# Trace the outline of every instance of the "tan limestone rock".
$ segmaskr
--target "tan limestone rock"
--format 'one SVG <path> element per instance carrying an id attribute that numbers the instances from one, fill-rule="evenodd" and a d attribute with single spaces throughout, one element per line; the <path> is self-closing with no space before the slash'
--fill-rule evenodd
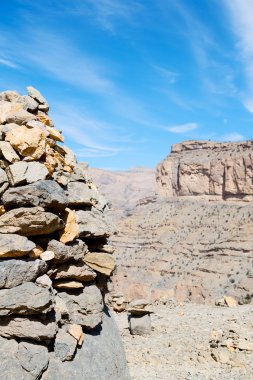
<path id="1" fill-rule="evenodd" d="M 36 246 L 29 255 L 31 258 L 35 259 L 40 258 L 41 255 L 44 251 L 44 249 L 38 245 L 36 243 Z"/>
<path id="2" fill-rule="evenodd" d="M 5 159 L 11 163 L 16 163 L 14 162 L 20 161 L 20 158 L 13 148 L 9 142 L 5 141 L 0 141 L 0 151 L 2 155 Z"/>
<path id="3" fill-rule="evenodd" d="M 232 297 L 228 296 L 224 296 L 224 298 L 225 302 L 228 307 L 236 307 L 237 305 L 237 301 Z"/>
<path id="4" fill-rule="evenodd" d="M 105 253 L 101 252 L 98 253 L 94 252 L 90 252 L 85 255 L 84 260 L 87 264 L 90 267 L 95 270 L 108 276 L 110 276 L 116 265 L 114 259 L 109 255 Z"/>
<path id="5" fill-rule="evenodd" d="M 9 131 L 6 136 L 6 139 L 19 154 L 24 157 L 28 157 L 34 160 L 39 160 L 45 152 L 46 142 L 46 137 L 44 132 L 39 128 L 35 128 L 31 129 L 24 126 L 19 127 Z"/>
<path id="6" fill-rule="evenodd" d="M 68 328 L 68 333 L 72 336 L 77 340 L 79 346 L 81 346 L 83 342 L 84 336 L 83 330 L 81 325 L 74 324 L 70 324 Z"/>
<path id="7" fill-rule="evenodd" d="M 52 127 L 45 123 L 50 136 L 50 137 L 56 141 L 62 142 L 62 143 L 64 142 L 64 138 L 60 131 Z"/>
<path id="8" fill-rule="evenodd" d="M 54 284 L 52 285 L 57 288 L 68 289 L 79 289 L 84 287 L 84 285 L 80 282 L 76 281 L 72 281 L 63 280 L 52 283 Z"/>
<path id="9" fill-rule="evenodd" d="M 73 279 L 82 282 L 91 281 L 95 279 L 96 277 L 96 273 L 85 264 L 81 261 L 80 262 L 76 262 L 73 264 L 63 264 L 56 267 L 57 271 L 53 276 L 54 280 L 65 279 Z"/>
<path id="10" fill-rule="evenodd" d="M 66 208 L 65 213 L 63 217 L 64 223 L 65 221 L 65 226 L 63 230 L 60 235 L 60 241 L 65 244 L 72 241 L 77 238 L 79 237 L 79 227 L 76 221 L 76 218 L 75 211 L 68 208 Z"/>
<path id="11" fill-rule="evenodd" d="M 54 259 L 55 257 L 55 255 L 53 251 L 43 251 L 45 252 L 41 253 L 40 258 L 45 261 L 50 261 Z"/>
<path id="12" fill-rule="evenodd" d="M 2 205 L 0 205 L 0 216 L 4 214 L 6 211 L 5 207 Z"/>

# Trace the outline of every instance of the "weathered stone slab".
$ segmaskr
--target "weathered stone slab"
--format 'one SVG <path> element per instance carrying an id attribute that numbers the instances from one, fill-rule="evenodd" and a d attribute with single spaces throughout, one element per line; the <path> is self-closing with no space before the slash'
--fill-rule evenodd
<path id="1" fill-rule="evenodd" d="M 86 210 L 88 211 L 80 210 L 76 211 L 76 221 L 78 225 L 79 229 L 79 236 L 82 237 L 107 237 L 111 234 L 112 230 L 112 226 L 110 225 L 109 224 L 104 214 L 94 208 L 91 209 L 93 210 Z"/>
<path id="2" fill-rule="evenodd" d="M 0 232 L 0 258 L 6 258 L 19 257 L 27 255 L 31 253 L 36 246 L 34 243 L 30 241 L 25 237 L 14 234 L 1 234 Z"/>
<path id="3" fill-rule="evenodd" d="M 62 231 L 60 236 L 60 240 L 62 243 L 66 243 L 71 242 L 77 238 L 79 237 L 79 227 L 76 220 L 76 214 L 75 210 L 72 210 L 68 208 L 67 207 L 63 216 L 63 219 L 65 223 L 64 229 Z"/>
<path id="4" fill-rule="evenodd" d="M 94 280 L 96 277 L 96 273 L 85 264 L 81 261 L 71 264 L 63 264 L 56 267 L 56 273 L 51 277 L 56 280 L 63 279 L 72 279 L 83 282 L 90 281 Z"/>
<path id="5" fill-rule="evenodd" d="M 62 361 L 68 361 L 73 359 L 76 350 L 77 344 L 77 340 L 67 332 L 62 329 L 60 329 L 57 334 L 56 336 L 54 348 L 55 356 L 61 360 Z"/>
<path id="6" fill-rule="evenodd" d="M 31 129 L 23 125 L 15 129 L 8 132 L 6 136 L 5 140 L 9 142 L 14 149 L 23 157 L 28 157 L 34 160 L 39 160 L 45 152 L 46 148 L 46 136 L 42 129 L 39 128 Z"/>
<path id="7" fill-rule="evenodd" d="M 14 259 L 10 260 L 0 260 L 0 288 L 12 288 L 22 284 L 26 282 L 34 281 L 38 276 L 45 273 L 47 269 L 47 265 L 44 261 L 40 260 L 32 260 L 28 259 L 22 260 L 17 260 Z"/>
<path id="8" fill-rule="evenodd" d="M 46 100 L 39 91 L 35 88 L 31 86 L 27 86 L 26 88 L 29 96 L 34 99 L 40 104 L 43 104 L 48 105 L 47 101 Z"/>
<path id="9" fill-rule="evenodd" d="M 45 165 L 39 162 L 27 162 L 21 161 L 9 166 L 6 170 L 7 175 L 10 182 L 12 186 L 16 186 L 21 185 L 32 183 L 41 180 L 45 180 L 49 173 L 48 170 Z"/>
<path id="10" fill-rule="evenodd" d="M 31 282 L 28 282 L 11 289 L 0 289 L 0 316 L 8 316 L 12 314 L 25 315 L 39 314 L 44 313 L 50 310 L 52 305 L 52 294 L 47 288 L 43 288 L 38 286 Z"/>
<path id="11" fill-rule="evenodd" d="M 25 316 L 27 317 L 0 317 L 0 336 L 8 338 L 20 338 L 24 339 L 26 338 L 38 341 L 42 341 L 52 339 L 56 334 L 57 330 L 57 326 L 55 322 L 47 320 L 43 321 L 37 318 L 31 317 Z"/>
<path id="12" fill-rule="evenodd" d="M 0 338 L 0 358 L 1 356 L 0 365 L 0 379 L 3 380 L 19 380 L 23 379 L 23 373 L 22 368 L 19 362 L 16 357 L 18 350 L 18 343 L 13 339 L 8 340 L 1 337 Z"/>
<path id="13" fill-rule="evenodd" d="M 71 260 L 79 260 L 83 259 L 85 255 L 88 251 L 88 248 L 86 244 L 81 240 L 76 240 L 66 245 L 56 240 L 51 240 L 48 245 L 47 249 L 54 252 L 55 256 L 54 258 L 54 262 L 65 262 Z"/>
<path id="14" fill-rule="evenodd" d="M 24 380 L 30 380 L 35 379 L 35 380 L 39 379 L 41 375 L 48 366 L 49 360 L 49 355 L 47 347 L 40 345 L 36 343 L 23 341 L 18 346 L 17 358 L 19 362 L 24 370 Z"/>
<path id="15" fill-rule="evenodd" d="M 95 285 L 91 285 L 86 287 L 77 294 L 70 294 L 63 292 L 57 295 L 65 302 L 68 312 L 69 322 L 81 325 L 91 329 L 95 327 L 102 322 L 102 318 L 103 302 L 101 293 Z"/>
<path id="16" fill-rule="evenodd" d="M 29 236 L 40 235 L 46 235 L 63 228 L 64 224 L 60 218 L 54 214 L 49 212 L 45 212 L 43 208 L 39 207 L 27 208 L 22 208 L 14 209 L 0 216 L 0 233 L 17 233 L 21 235 Z"/>
<path id="17" fill-rule="evenodd" d="M 114 259 L 109 254 L 101 252 L 98 253 L 94 252 L 90 252 L 85 255 L 85 256 L 84 260 L 87 265 L 93 269 L 108 276 L 110 276 L 116 265 Z"/>
<path id="18" fill-rule="evenodd" d="M 82 282 L 72 280 L 59 280 L 53 283 L 53 287 L 61 289 L 67 289 L 71 290 L 80 289 L 84 288 L 84 286 Z"/>
<path id="19" fill-rule="evenodd" d="M 29 120 L 33 119 L 36 117 L 34 115 L 28 112 L 23 109 L 23 105 L 22 103 L 5 101 L 0 101 L 0 124 L 9 123 L 15 123 L 19 125 L 23 124 Z"/>
<path id="20" fill-rule="evenodd" d="M 17 162 L 20 161 L 20 158 L 13 148 L 9 142 L 5 141 L 0 141 L 0 152 L 3 157 L 8 161 L 11 163 Z"/>
<path id="21" fill-rule="evenodd" d="M 41 180 L 43 181 L 38 181 L 32 184 L 15 188 L 11 188 L 6 191 L 2 197 L 2 201 L 5 206 L 12 207 L 34 206 L 38 206 L 58 209 L 59 208 L 64 208 L 67 204 L 68 200 L 65 194 L 63 189 L 54 181 L 48 180 Z M 0 172 L 0 179 L 1 177 L 1 170 Z"/>
<path id="22" fill-rule="evenodd" d="M 73 206 L 80 205 L 95 205 L 97 202 L 97 194 L 91 189 L 90 189 L 88 185 L 82 182 L 69 182 L 67 187 L 67 191 L 68 201 L 69 205 L 75 205 Z"/>
<path id="23" fill-rule="evenodd" d="M 8 182 L 8 178 L 5 172 L 1 167 L 0 169 L 0 184 L 2 184 L 6 182 Z"/>

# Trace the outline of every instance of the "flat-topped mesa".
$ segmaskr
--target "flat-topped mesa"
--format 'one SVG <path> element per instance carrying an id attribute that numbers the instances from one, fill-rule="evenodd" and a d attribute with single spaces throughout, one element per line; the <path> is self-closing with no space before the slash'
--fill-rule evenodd
<path id="1" fill-rule="evenodd" d="M 177 197 L 190 197 L 195 196 L 204 198 L 210 200 L 222 200 L 226 201 L 233 200 L 253 201 L 253 141 L 247 141 L 234 143 L 230 142 L 190 141 L 186 141 L 172 146 L 170 155 L 157 165 L 156 177 L 159 193 L 166 198 Z"/>
<path id="2" fill-rule="evenodd" d="M 129 380 L 120 340 L 113 322 L 107 321 L 109 313 L 105 314 L 104 294 L 107 290 L 107 281 L 116 266 L 111 254 L 112 250 L 107 241 L 114 229 L 105 213 L 108 204 L 94 185 L 88 173 L 86 164 L 78 164 L 74 153 L 66 146 L 62 145 L 64 138 L 60 130 L 56 129 L 48 114 L 49 105 L 39 91 L 32 87 L 27 87 L 28 95 L 22 96 L 15 91 L 7 91 L 0 93 L 0 337 L 1 354 L 0 371 L 3 378 L 22 379 L 58 379 L 69 380 L 73 378 L 80 380 L 84 378 L 99 379 L 102 372 L 104 380 Z"/>

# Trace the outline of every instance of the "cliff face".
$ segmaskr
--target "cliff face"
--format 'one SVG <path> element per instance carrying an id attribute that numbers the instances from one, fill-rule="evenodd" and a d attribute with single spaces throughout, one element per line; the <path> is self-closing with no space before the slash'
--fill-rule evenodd
<path id="1" fill-rule="evenodd" d="M 55 128 L 48 114 L 49 106 L 44 97 L 35 88 L 27 87 L 28 95 L 22 96 L 15 91 L 0 92 L 0 305 L 0 349 L 1 355 L 0 368 L 1 378 L 16 380 L 45 379 L 108 380 L 129 379 L 120 339 L 110 314 L 104 304 L 104 295 L 107 290 L 107 281 L 116 266 L 111 254 L 112 249 L 108 244 L 108 237 L 114 230 L 104 211 L 108 205 L 92 183 L 85 165 L 78 164 L 72 151 L 66 146 L 62 145 L 64 138 L 61 132 Z"/>
<path id="2" fill-rule="evenodd" d="M 183 196 L 197 196 L 212 200 L 236 200 L 253 201 L 253 144 L 251 141 L 236 143 L 219 143 L 204 141 L 187 141 L 180 144 L 172 145 L 171 154 L 157 166 L 157 170 L 156 177 L 160 194 L 166 197 Z"/>

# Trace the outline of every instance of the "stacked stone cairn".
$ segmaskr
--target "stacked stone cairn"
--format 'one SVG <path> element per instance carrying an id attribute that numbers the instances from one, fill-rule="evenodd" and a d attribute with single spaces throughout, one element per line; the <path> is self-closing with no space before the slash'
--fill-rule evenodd
<path id="1" fill-rule="evenodd" d="M 0 194 L 1 198 L 0 213 L 0 350 L 1 354 L 0 371 L 0 379 L 83 379 L 86 372 L 75 367 L 61 367 L 60 363 L 73 360 L 82 345 L 87 345 L 89 334 L 102 324 L 104 304 L 103 297 L 106 291 L 106 283 L 115 266 L 111 253 L 113 249 L 106 243 L 112 228 L 104 213 L 106 203 L 93 184 L 87 173 L 87 165 L 78 163 L 72 151 L 66 146 L 61 132 L 55 128 L 48 114 L 49 108 L 48 103 L 38 90 L 32 87 L 27 87 L 28 95 L 22 96 L 15 91 L 7 91 L 0 93 Z M 95 379 L 107 379 L 107 375 L 93 375 Z M 91 375 L 86 378 L 93 379 Z"/>
<path id="2" fill-rule="evenodd" d="M 129 329 L 131 334 L 134 335 L 147 335 L 151 333 L 151 320 L 150 315 L 153 311 L 150 307 L 149 302 L 144 299 L 137 299 L 132 301 L 131 302 L 127 310 L 128 312 Z"/>

